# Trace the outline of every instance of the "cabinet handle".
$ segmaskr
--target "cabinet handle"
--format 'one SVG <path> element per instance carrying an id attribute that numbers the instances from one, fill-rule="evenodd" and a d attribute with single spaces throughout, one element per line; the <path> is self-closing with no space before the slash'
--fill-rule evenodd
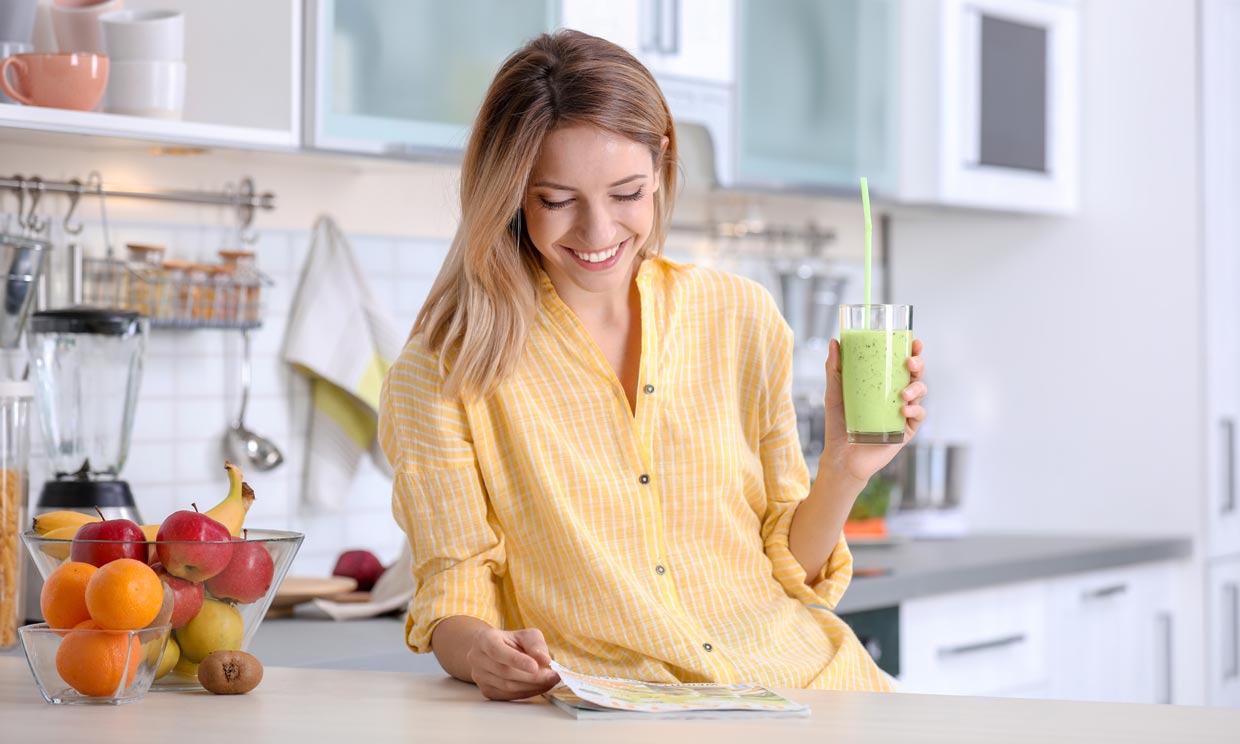
<path id="1" fill-rule="evenodd" d="M 1236 473 L 1235 450 L 1235 422 L 1233 418 L 1225 418 L 1220 421 L 1223 434 L 1223 452 L 1224 470 L 1223 499 L 1221 509 L 1221 514 L 1226 515 L 1236 510 Z"/>
<path id="2" fill-rule="evenodd" d="M 644 11 L 642 15 L 643 24 L 640 48 L 642 53 L 661 52 L 662 22 L 662 14 L 663 0 L 644 0 L 643 5 Z"/>
<path id="3" fill-rule="evenodd" d="M 994 639 L 971 644 L 966 644 L 957 646 L 941 647 L 937 650 L 937 654 L 940 658 L 945 657 L 959 656 L 968 654 L 1010 646 L 1025 642 L 1027 638 L 1025 634 L 1015 634 Z"/>
<path id="4" fill-rule="evenodd" d="M 667 19 L 670 24 L 668 43 L 663 50 L 666 54 L 677 55 L 681 52 L 680 31 L 681 0 L 667 0 L 670 6 L 670 10 L 667 14 Z"/>
<path id="5" fill-rule="evenodd" d="M 1125 583 L 1111 585 L 1096 589 L 1082 592 L 1082 601 L 1088 601 L 1097 600 L 1125 593 L 1128 589 L 1128 585 Z"/>
<path id="6" fill-rule="evenodd" d="M 1159 635 L 1162 647 L 1160 656 L 1162 665 L 1161 688 L 1156 692 L 1155 701 L 1164 704 L 1171 704 L 1173 700 L 1173 618 L 1171 612 L 1159 612 L 1156 619 L 1161 631 Z"/>
<path id="7" fill-rule="evenodd" d="M 1235 678 L 1240 677 L 1240 588 L 1235 582 L 1223 584 L 1223 610 L 1225 614 L 1224 629 L 1224 659 L 1223 680 L 1228 681 Z"/>

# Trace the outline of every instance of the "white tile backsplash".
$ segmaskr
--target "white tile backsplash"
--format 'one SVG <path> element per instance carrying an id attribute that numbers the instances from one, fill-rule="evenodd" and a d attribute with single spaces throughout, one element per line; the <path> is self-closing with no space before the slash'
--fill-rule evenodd
<path id="1" fill-rule="evenodd" d="M 341 550 L 356 548 L 372 549 L 385 564 L 395 559 L 405 538 L 390 516 L 390 480 L 365 458 L 341 513 L 307 513 L 300 502 L 310 401 L 310 383 L 279 359 L 287 316 L 308 250 L 309 232 L 267 231 L 254 244 L 260 269 L 276 283 L 264 290 L 264 325 L 253 333 L 253 384 L 246 422 L 252 429 L 272 439 L 285 454 L 285 464 L 265 474 L 249 468 L 245 476 L 257 494 L 247 525 L 251 527 L 305 531 L 306 538 L 292 571 L 296 575 L 327 575 Z M 173 331 L 155 329 L 151 332 L 128 462 L 124 474 L 131 484 L 143 519 L 152 523 L 195 502 L 204 510 L 223 498 L 227 489 L 222 440 L 239 406 L 240 335 L 215 330 Z M 403 335 L 423 301 L 447 251 L 447 241 L 402 239 L 385 236 L 349 236 L 355 253 L 381 304 L 390 309 Z M 215 261 L 215 253 L 228 239 L 227 226 L 209 224 L 199 228 L 127 223 L 112 227 L 113 243 L 122 251 L 125 242 L 153 242 L 169 246 L 169 257 Z M 43 460 L 36 451 L 31 473 Z"/>

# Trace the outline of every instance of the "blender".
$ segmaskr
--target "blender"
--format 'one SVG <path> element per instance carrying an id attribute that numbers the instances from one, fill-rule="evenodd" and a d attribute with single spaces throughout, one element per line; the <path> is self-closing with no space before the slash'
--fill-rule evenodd
<path id="1" fill-rule="evenodd" d="M 137 312 L 84 307 L 35 312 L 27 322 L 26 341 L 51 478 L 45 482 L 30 516 L 57 510 L 72 510 L 94 514 L 97 507 L 106 519 L 123 518 L 142 524 L 128 483 L 119 477 L 127 457 L 141 376 L 149 320 Z M 38 595 L 41 579 L 28 564 L 25 607 L 27 618 L 35 619 L 39 609 Z"/>

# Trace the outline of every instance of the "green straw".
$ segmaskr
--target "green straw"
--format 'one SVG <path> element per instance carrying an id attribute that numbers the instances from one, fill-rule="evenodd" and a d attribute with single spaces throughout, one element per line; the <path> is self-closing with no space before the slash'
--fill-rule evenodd
<path id="1" fill-rule="evenodd" d="M 872 228 L 868 188 L 868 180 L 865 176 L 860 178 L 865 230 L 864 235 L 865 257 L 864 290 L 864 303 L 866 307 L 864 313 L 863 328 L 868 328 L 871 299 L 872 232 Z"/>

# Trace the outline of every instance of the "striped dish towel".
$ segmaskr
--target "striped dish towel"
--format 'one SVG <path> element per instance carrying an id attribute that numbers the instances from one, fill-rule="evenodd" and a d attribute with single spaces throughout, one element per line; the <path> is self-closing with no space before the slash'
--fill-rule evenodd
<path id="1" fill-rule="evenodd" d="M 391 469 L 377 442 L 377 419 L 381 384 L 390 364 L 399 354 L 403 341 L 391 317 L 374 296 L 342 231 L 329 216 L 319 216 L 312 231 L 311 244 L 291 311 L 282 358 L 311 381 L 312 401 L 304 469 L 303 501 L 316 510 L 333 511 L 341 508 L 363 455 L 368 453 L 381 471 L 390 474 Z"/>

